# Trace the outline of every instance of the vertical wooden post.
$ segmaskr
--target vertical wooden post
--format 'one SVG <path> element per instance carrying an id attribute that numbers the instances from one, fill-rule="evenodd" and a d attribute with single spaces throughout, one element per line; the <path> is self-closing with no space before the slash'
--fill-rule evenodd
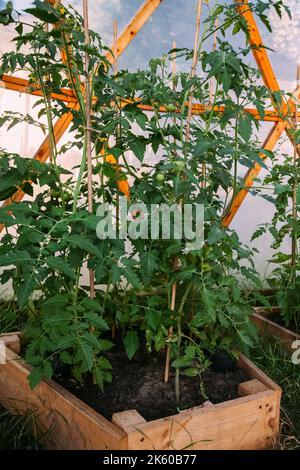
<path id="1" fill-rule="evenodd" d="M 90 63 L 89 53 L 85 51 L 85 95 L 86 127 L 85 131 L 86 135 L 86 159 L 87 163 L 88 185 L 88 211 L 93 214 L 93 189 L 92 170 L 91 129 L 91 92 L 90 73 L 89 69 Z M 89 24 L 88 15 L 88 0 L 83 0 L 83 7 L 84 29 L 85 43 L 88 47 L 90 44 Z M 90 297 L 94 299 L 95 293 L 95 288 L 94 273 L 92 269 L 89 269 Z"/>
<path id="2" fill-rule="evenodd" d="M 298 213 L 297 215 L 297 200 L 298 178 L 297 157 L 298 157 L 296 140 L 294 135 L 294 146 L 293 163 L 294 179 L 292 201 L 292 219 L 294 224 L 296 225 Z M 291 259 L 292 274 L 294 279 L 295 275 L 294 270 L 295 270 L 297 255 L 297 231 L 294 226 L 292 236 Z M 295 97 L 295 133 L 298 129 L 298 118 L 299 100 L 298 93 Z M 300 86 L 300 63 L 297 66 L 297 76 L 296 74 L 297 83 L 296 87 Z"/>
<path id="3" fill-rule="evenodd" d="M 214 82 L 213 77 L 211 77 L 209 83 L 210 90 L 209 99 L 209 106 L 212 107 L 213 105 L 214 99 L 214 93 L 213 86 Z M 217 30 L 219 22 L 218 18 L 216 18 L 214 24 L 215 32 L 214 30 L 213 39 L 213 43 L 212 50 L 215 51 L 217 47 Z M 203 179 L 201 183 L 201 187 L 204 188 L 206 187 L 206 165 L 204 161 L 202 164 L 202 173 Z"/>
<path id="4" fill-rule="evenodd" d="M 114 62 L 113 67 L 114 65 L 114 73 L 117 73 L 118 71 L 118 55 L 117 51 L 118 31 L 118 25 L 116 17 L 113 21 L 113 50 L 115 59 Z"/>
<path id="5" fill-rule="evenodd" d="M 164 376 L 164 383 L 168 383 L 169 379 L 170 363 L 170 355 L 171 349 L 169 344 L 168 343 L 167 347 L 165 367 Z M 170 309 L 172 312 L 175 310 L 176 300 L 176 284 L 173 284 L 172 288 L 171 297 L 171 302 Z M 176 86 L 174 80 L 176 72 L 176 61 L 175 59 L 176 53 L 173 53 L 172 62 L 172 87 L 174 91 Z M 172 337 L 173 333 L 173 328 L 172 325 L 169 329 L 168 334 L 169 339 Z M 178 264 L 177 259 L 176 258 L 174 261 L 174 268 L 175 270 Z M 174 41 L 172 47 L 174 50 L 176 47 L 176 41 Z M 174 124 L 176 124 L 176 115 L 174 118 Z M 174 141 L 176 140 L 175 138 Z"/>
<path id="6" fill-rule="evenodd" d="M 216 17 L 214 24 L 215 32 L 214 30 L 213 39 L 213 43 L 212 50 L 215 51 L 216 51 L 217 47 L 217 30 L 219 23 L 218 17 L 217 19 Z M 209 100 L 211 106 L 213 102 L 213 79 L 211 76 L 209 86 L 210 84 L 210 96 Z"/>
<path id="7" fill-rule="evenodd" d="M 195 77 L 198 55 L 199 39 L 200 27 L 202 8 L 202 0 L 198 0 L 197 7 L 196 24 L 194 46 L 193 60 L 192 63 L 190 77 L 193 78 Z M 186 125 L 186 143 L 188 143 L 190 139 L 190 126 L 192 114 L 193 88 L 193 86 L 190 91 L 188 103 L 188 111 Z M 172 287 L 171 306 L 171 312 L 175 312 L 177 289 L 177 285 L 175 282 Z M 175 388 L 176 400 L 179 401 L 179 371 L 180 370 L 176 369 Z M 165 382 L 167 381 L 169 373 L 169 360 L 168 355 L 166 359 L 165 372 Z M 179 262 L 175 259 L 174 265 Z"/>
<path id="8" fill-rule="evenodd" d="M 176 52 L 173 52 L 172 57 L 172 70 L 171 68 L 172 76 L 172 88 L 174 92 L 176 89 L 176 84 L 175 80 L 176 74 Z M 175 40 L 174 42 L 173 40 L 172 49 L 176 49 L 177 45 Z M 175 126 L 176 124 L 176 115 L 175 115 L 173 120 L 174 124 Z M 176 140 L 176 138 L 174 138 L 174 143 Z"/>
<path id="9" fill-rule="evenodd" d="M 190 77 L 191 77 L 192 80 L 195 76 L 198 57 L 198 47 L 199 41 L 200 25 L 202 9 L 202 0 L 198 0 L 197 8 L 196 27 L 194 45 L 194 51 Z M 186 128 L 186 142 L 189 142 L 190 136 L 190 125 L 192 114 L 193 89 L 191 89 L 191 91 L 189 95 L 188 106 L 188 110 Z"/>

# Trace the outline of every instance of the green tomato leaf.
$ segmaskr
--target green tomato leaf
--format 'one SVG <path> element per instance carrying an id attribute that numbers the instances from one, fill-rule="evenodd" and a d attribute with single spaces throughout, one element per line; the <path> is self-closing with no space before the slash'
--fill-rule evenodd
<path id="1" fill-rule="evenodd" d="M 139 339 L 136 331 L 130 330 L 132 331 L 128 331 L 124 339 L 124 343 L 126 352 L 129 359 L 130 360 L 131 360 L 137 351 L 139 347 Z"/>

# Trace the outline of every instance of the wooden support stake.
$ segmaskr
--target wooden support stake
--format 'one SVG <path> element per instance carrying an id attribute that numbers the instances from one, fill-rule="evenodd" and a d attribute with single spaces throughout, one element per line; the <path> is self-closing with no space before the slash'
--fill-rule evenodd
<path id="1" fill-rule="evenodd" d="M 170 363 L 170 356 L 171 348 L 169 344 L 168 343 L 167 347 L 165 367 L 164 376 L 164 383 L 168 383 L 169 379 Z M 175 81 L 176 67 L 176 62 L 175 58 L 176 54 L 174 51 L 172 59 L 172 87 L 174 91 L 176 87 Z M 176 299 L 176 284 L 173 284 L 172 288 L 171 299 L 171 309 L 172 313 L 175 309 Z M 169 329 L 168 333 L 169 341 L 173 334 L 173 328 L 172 325 Z M 176 41 L 173 41 L 172 49 L 176 49 Z M 178 265 L 176 258 L 174 261 L 174 267 L 175 269 L 177 264 Z M 176 125 L 176 117 L 174 117 L 174 125 Z M 176 141 L 175 137 L 173 141 Z"/>
<path id="2" fill-rule="evenodd" d="M 212 50 L 216 52 L 217 46 L 217 37 L 219 21 L 216 17 L 214 24 L 215 32 L 214 30 L 213 39 L 213 45 Z M 214 93 L 213 86 L 214 82 L 213 77 L 211 77 L 209 83 L 210 91 L 209 102 L 209 106 L 212 107 L 213 105 L 213 97 Z M 204 161 L 202 164 L 202 173 L 203 179 L 201 183 L 201 187 L 204 188 L 206 187 L 206 164 Z"/>
<path id="3" fill-rule="evenodd" d="M 292 218 L 294 225 L 292 232 L 291 260 L 292 276 L 294 280 L 295 274 L 295 270 L 297 254 L 297 232 L 296 228 L 297 218 L 297 200 L 298 178 L 298 170 L 297 159 L 298 155 L 297 150 L 297 144 L 294 135 L 294 140 L 293 151 L 294 149 L 293 158 L 294 182 L 293 186 L 292 205 Z M 298 129 L 298 118 L 299 98 L 297 94 L 295 97 L 295 133 Z M 300 64 L 298 64 L 297 67 L 296 79 L 297 81 L 297 87 L 300 86 Z"/>
<path id="4" fill-rule="evenodd" d="M 196 69 L 198 58 L 198 47 L 199 41 L 200 25 L 202 9 L 202 0 L 198 0 L 197 10 L 196 25 L 193 59 L 190 76 L 192 80 L 195 77 Z M 189 142 L 190 136 L 190 126 L 192 114 L 193 89 L 191 89 L 188 102 L 188 109 L 186 129 L 186 142 Z"/>
<path id="5" fill-rule="evenodd" d="M 194 49 L 193 58 L 190 76 L 192 80 L 195 76 L 198 57 L 199 38 L 201 17 L 202 9 L 202 0 L 198 0 L 197 7 L 196 25 L 194 45 Z M 188 111 L 186 125 L 186 145 L 190 139 L 190 126 L 192 114 L 193 94 L 193 86 L 190 91 L 188 103 Z M 175 311 L 176 301 L 177 288 L 177 284 L 175 282 L 172 287 L 171 312 Z M 175 388 L 176 397 L 177 403 L 179 400 L 179 369 L 176 369 Z M 169 354 L 167 354 L 165 370 L 165 382 L 169 374 Z M 178 262 L 176 259 L 175 261 L 176 265 Z"/>
<path id="6" fill-rule="evenodd" d="M 241 396 L 247 396 L 262 392 L 268 390 L 268 387 L 259 380 L 257 379 L 253 379 L 246 382 L 240 383 L 238 387 L 238 395 Z"/>
<path id="7" fill-rule="evenodd" d="M 88 173 L 88 211 L 93 214 L 93 175 L 92 171 L 91 128 L 91 92 L 90 73 L 89 69 L 90 65 L 90 60 L 89 53 L 85 51 L 85 85 L 86 127 L 85 131 L 86 147 L 87 175 Z M 83 0 L 83 7 L 84 29 L 85 45 L 89 46 L 90 44 L 89 23 L 88 18 L 88 0 Z M 90 297 L 93 298 L 95 297 L 95 286 L 94 273 L 92 269 L 89 269 Z"/>

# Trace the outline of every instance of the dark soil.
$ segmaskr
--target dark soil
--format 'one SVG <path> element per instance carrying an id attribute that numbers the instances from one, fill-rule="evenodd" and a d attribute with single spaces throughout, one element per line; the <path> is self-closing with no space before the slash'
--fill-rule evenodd
<path id="1" fill-rule="evenodd" d="M 75 395 L 110 420 L 113 413 L 135 409 L 148 421 L 176 414 L 179 410 L 176 404 L 174 389 L 174 372 L 171 368 L 169 384 L 163 384 L 163 377 L 165 354 L 149 355 L 145 353 L 138 353 L 130 362 L 124 352 L 116 351 L 107 355 L 113 366 L 113 382 L 105 386 L 104 393 L 88 379 L 81 385 L 71 379 L 67 379 L 60 374 L 55 379 Z M 180 381 L 181 397 L 180 410 L 198 406 L 208 399 L 214 404 L 237 398 L 238 384 L 250 379 L 247 375 L 236 367 L 231 365 L 229 370 L 225 372 L 214 372 L 211 367 L 203 376 L 203 380 L 206 397 L 201 395 L 198 379 L 182 376 Z M 217 364 L 216 370 L 220 369 Z"/>

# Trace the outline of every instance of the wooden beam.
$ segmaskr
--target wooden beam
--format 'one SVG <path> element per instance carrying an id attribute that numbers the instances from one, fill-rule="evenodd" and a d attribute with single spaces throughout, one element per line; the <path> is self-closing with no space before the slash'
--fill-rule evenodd
<path id="1" fill-rule="evenodd" d="M 28 377 L 31 370 L 17 354 L 7 347 L 6 352 L 6 363 L 0 366 L 0 400 L 2 405 L 14 415 L 27 415 L 31 413 L 34 419 L 28 421 L 29 427 L 35 435 L 37 433 L 45 449 L 82 450 L 119 450 L 124 448 L 123 444 L 126 440 L 126 433 L 98 413 L 58 384 L 51 380 L 44 380 L 32 391 L 29 386 Z"/>
<path id="2" fill-rule="evenodd" d="M 243 16 L 248 24 L 249 38 L 249 42 L 253 47 L 252 51 L 258 67 L 261 72 L 265 85 L 273 92 L 279 91 L 280 88 L 266 50 L 263 46 L 263 42 L 258 29 L 256 22 L 252 13 L 249 9 L 248 0 L 235 0 L 237 4 L 237 9 Z M 252 168 L 248 170 L 244 178 L 244 186 L 229 204 L 225 210 L 225 214 L 222 221 L 223 226 L 228 227 L 232 221 L 252 186 L 254 180 L 260 172 L 262 167 L 256 162 Z M 286 118 L 284 121 L 280 121 L 275 124 L 269 133 L 263 145 L 264 150 L 272 151 L 284 131 L 286 131 L 289 138 L 294 146 L 293 137 L 291 133 L 293 126 Z M 279 114 L 285 118 L 290 115 L 294 107 L 294 101 L 292 97 L 288 102 L 282 101 L 281 105 L 274 101 L 274 104 Z M 299 96 L 300 88 L 298 87 L 294 94 Z M 259 156 L 264 160 L 267 158 L 264 153 Z M 296 152 L 300 155 L 299 147 Z"/>
<path id="3" fill-rule="evenodd" d="M 280 91 L 280 87 L 270 61 L 256 22 L 252 11 L 249 9 L 248 0 L 235 0 L 237 4 L 237 11 L 240 12 L 246 21 L 248 26 L 249 36 L 249 40 L 255 60 L 257 64 L 258 68 L 261 72 L 264 83 L 269 88 L 271 92 L 276 92 Z M 274 100 L 273 103 L 279 114 L 286 115 L 286 108 L 287 104 L 285 99 L 283 97 L 281 104 Z M 293 137 L 290 131 L 294 127 L 289 122 L 286 128 L 287 134 L 293 146 L 294 144 Z M 298 155 L 300 156 L 299 150 L 297 148 Z"/>
<path id="4" fill-rule="evenodd" d="M 136 12 L 133 18 L 120 34 L 114 48 L 112 45 L 111 49 L 116 51 L 116 56 L 119 57 L 123 52 L 131 41 L 132 41 L 143 26 L 148 20 L 162 2 L 164 0 L 146 0 Z M 109 62 L 113 64 L 115 59 L 112 53 L 108 53 L 106 57 Z"/>
<path id="5" fill-rule="evenodd" d="M 21 78 L 4 74 L 0 82 L 0 88 L 16 91 L 20 93 L 26 93 L 35 96 L 42 96 L 41 90 L 30 85 L 28 80 Z M 283 116 L 273 109 L 264 111 L 264 118 L 262 119 L 257 109 L 253 108 L 244 108 L 244 111 L 252 115 L 254 119 L 261 121 L 272 122 L 278 122 L 284 120 L 284 116 Z M 77 99 L 74 93 L 71 89 L 63 88 L 58 92 L 53 92 L 50 97 L 54 100 L 62 101 L 68 103 L 77 103 Z M 200 103 L 193 103 L 192 108 L 192 115 L 200 115 L 211 111 L 211 107 Z M 137 107 L 142 110 L 151 112 L 153 109 L 152 105 L 140 104 Z M 222 113 L 226 110 L 224 106 L 215 106 L 213 111 Z M 124 107 L 128 104 L 136 102 L 133 100 L 123 100 L 120 105 Z M 158 110 L 163 113 L 169 111 L 162 105 Z M 180 112 L 179 107 L 177 112 Z M 300 118 L 300 111 L 299 113 L 299 120 Z"/>
<path id="6" fill-rule="evenodd" d="M 3 88 L 7 90 L 11 90 L 36 96 L 42 96 L 42 92 L 40 88 L 35 87 L 30 84 L 28 80 L 21 78 L 5 74 L 1 77 L 0 84 L 0 88 Z M 51 98 L 55 100 L 62 101 L 69 103 L 76 103 L 77 100 L 75 95 L 71 89 L 62 88 L 59 92 L 51 92 Z"/>
<path id="7" fill-rule="evenodd" d="M 300 333 L 297 333 L 286 328 L 273 321 L 272 320 L 272 315 L 261 312 L 254 311 L 254 312 L 251 318 L 252 321 L 260 332 L 264 335 L 273 337 L 278 339 L 289 353 L 291 353 L 295 350 L 292 346 L 295 341 L 300 340 Z"/>
<path id="8" fill-rule="evenodd" d="M 262 392 L 268 390 L 268 387 L 257 379 L 253 379 L 246 382 L 240 383 L 238 387 L 238 395 L 241 396 L 247 396 Z"/>
<path id="9" fill-rule="evenodd" d="M 254 182 L 254 180 L 258 175 L 262 168 L 256 161 L 251 169 L 248 170 L 244 178 L 244 182 L 243 187 L 237 194 L 229 205 L 225 210 L 225 214 L 222 220 L 223 227 L 228 227 L 232 221 L 241 205 L 248 194 Z M 284 131 L 286 126 L 286 122 L 279 122 L 274 125 L 268 135 L 263 145 L 264 150 L 272 151 Z M 263 152 L 260 156 L 261 160 L 266 160 L 267 156 Z"/>
<path id="10" fill-rule="evenodd" d="M 259 174 L 262 168 L 259 163 L 255 163 L 252 168 L 249 169 L 246 174 L 243 181 L 244 182 L 243 187 L 229 204 L 225 210 L 225 214 L 222 221 L 223 226 L 228 227 L 237 213 L 253 184 L 254 180 Z M 264 142 L 262 147 L 266 150 L 273 151 L 274 148 L 284 131 L 287 131 L 287 127 L 291 124 L 286 120 L 275 123 Z M 291 98 L 284 106 L 284 112 L 292 113 L 295 106 L 293 98 Z M 300 87 L 297 87 L 294 93 L 296 96 L 300 97 Z M 262 153 L 259 157 L 263 160 L 267 159 L 266 154 Z M 298 153 L 299 155 L 299 148 Z"/>
<path id="11" fill-rule="evenodd" d="M 237 10 L 243 17 L 246 21 L 248 26 L 249 36 L 249 42 L 253 49 L 252 50 L 254 57 L 258 67 L 262 74 L 263 81 L 268 88 L 273 91 L 280 91 L 280 88 L 277 79 L 265 48 L 258 28 L 252 12 L 248 4 L 248 0 L 234 0 L 237 4 Z"/>

